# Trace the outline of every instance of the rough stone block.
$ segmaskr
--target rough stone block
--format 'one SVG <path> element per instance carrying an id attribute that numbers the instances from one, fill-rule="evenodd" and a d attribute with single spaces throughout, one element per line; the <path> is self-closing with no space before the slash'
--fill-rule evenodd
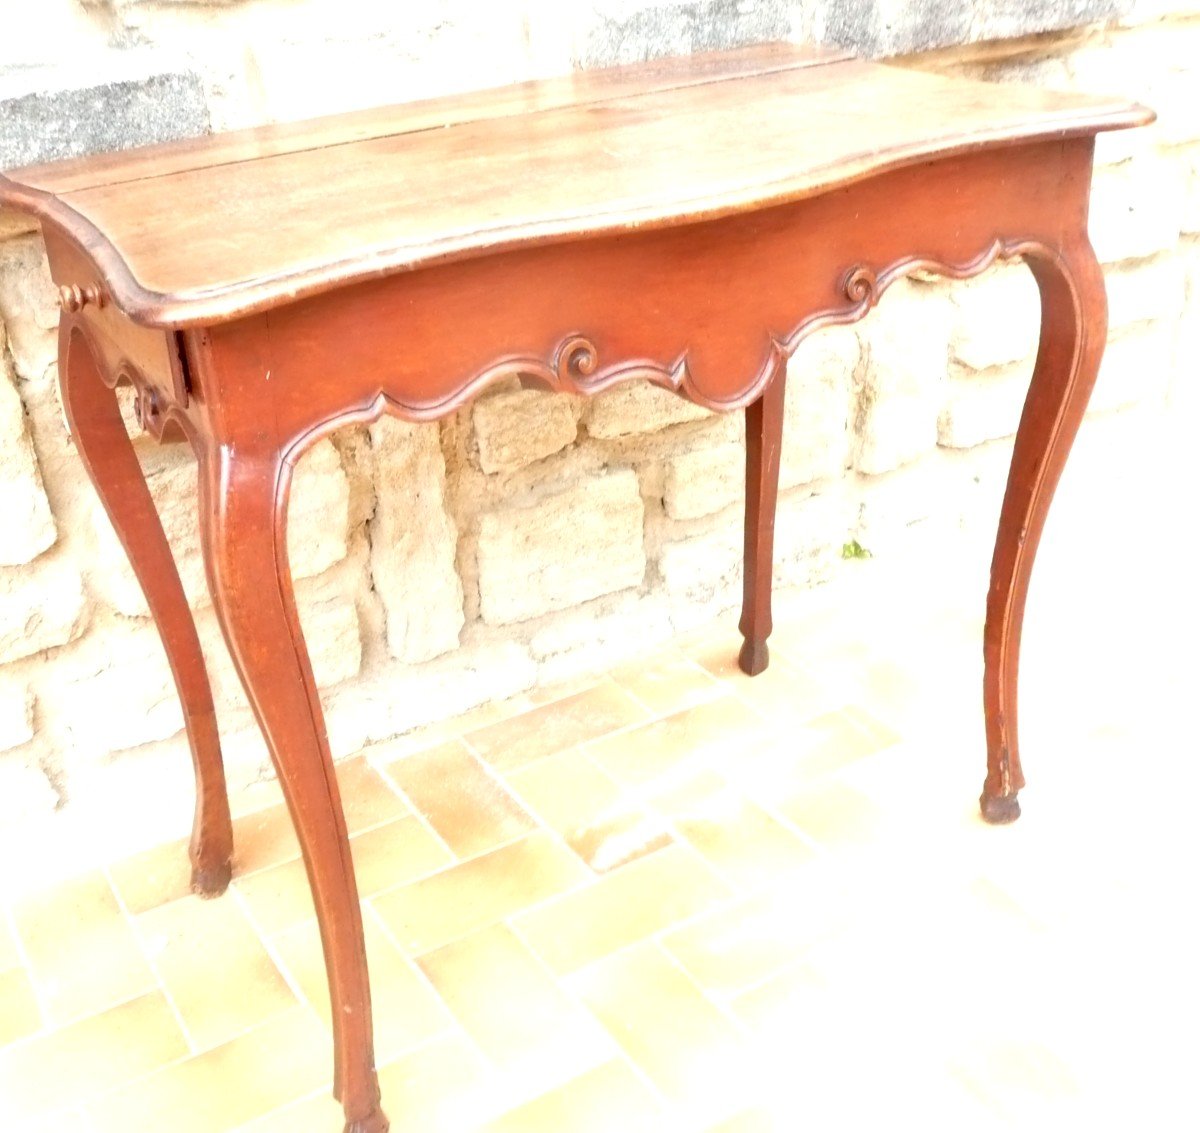
<path id="1" fill-rule="evenodd" d="M 786 377 L 784 430 L 780 474 L 781 490 L 823 479 L 842 476 L 851 461 L 851 422 L 854 410 L 855 386 L 862 358 L 861 344 L 853 327 L 832 327 L 815 333 L 802 341 L 789 362 Z"/>
<path id="2" fill-rule="evenodd" d="M 30 235 L 0 243 L 0 316 L 6 324 L 9 346 L 17 373 L 21 378 L 32 381 L 41 380 L 57 358 L 58 303 L 56 291 L 51 278 L 43 244 L 39 236 Z"/>
<path id="3" fill-rule="evenodd" d="M 347 547 L 349 485 L 335 448 L 325 440 L 303 457 L 295 473 L 288 513 L 289 560 L 294 578 L 313 577 L 345 558 Z M 206 605 L 210 603 L 200 545 L 196 493 L 196 466 L 186 446 L 148 446 L 140 451 L 145 474 L 185 590 L 194 604 Z M 99 593 L 114 609 L 127 616 L 148 617 L 148 607 L 127 557 L 97 496 L 90 492 L 90 517 L 98 551 L 89 576 Z"/>
<path id="4" fill-rule="evenodd" d="M 863 372 L 857 409 L 855 468 L 861 472 L 878 475 L 917 458 L 937 443 L 937 425 L 947 368 L 952 309 L 945 288 L 902 280 L 889 289 L 877 311 L 863 324 L 868 360 Z"/>
<path id="5" fill-rule="evenodd" d="M 792 38 L 839 45 L 863 55 L 880 56 L 907 54 L 972 42 L 1002 39 L 1070 28 L 1106 20 L 1124 13 L 1130 0 L 979 0 L 969 5 L 948 5 L 935 0 L 865 0 L 852 4 L 820 4 L 803 6 L 792 29 Z"/>
<path id="6" fill-rule="evenodd" d="M 72 767 L 93 765 L 117 752 L 171 737 L 183 728 L 183 717 L 163 647 L 154 627 L 149 622 L 113 619 L 94 625 L 90 633 L 75 647 L 57 658 L 51 679 L 38 686 L 43 718 L 49 723 L 70 778 Z"/>
<path id="7" fill-rule="evenodd" d="M 589 610 L 555 619 L 534 635 L 530 643 L 530 650 L 539 663 L 539 681 L 544 684 L 559 682 L 584 673 L 594 673 L 611 667 L 632 656 L 643 656 L 657 645 L 666 642 L 672 635 L 672 626 L 663 603 L 652 598 L 638 597 L 621 603 L 616 610 L 601 615 Z"/>
<path id="8" fill-rule="evenodd" d="M 1032 358 L 1036 352 L 1040 326 L 1040 295 L 1035 281 L 1025 265 L 1013 264 L 991 270 L 975 279 L 954 284 L 949 291 L 955 310 L 955 322 L 950 344 L 952 360 L 974 370 L 982 370 Z"/>
<path id="9" fill-rule="evenodd" d="M 481 614 L 485 622 L 497 625 L 513 623 L 578 604 L 601 595 L 640 585 L 644 577 L 643 508 L 637 478 L 631 470 L 618 470 L 578 484 L 524 507 L 508 507 L 481 516 L 478 550 Z"/>
<path id="10" fill-rule="evenodd" d="M 91 53 L 84 61 L 74 58 L 66 65 L 15 69 L 0 77 L 0 116 L 6 127 L 0 134 L 0 168 L 12 168 L 51 160 L 200 135 L 209 131 L 209 117 L 201 78 L 193 72 L 169 68 L 160 57 L 150 52 L 111 50 Z"/>
<path id="11" fill-rule="evenodd" d="M 537 666 L 524 648 L 513 641 L 462 648 L 420 666 L 390 666 L 366 679 L 345 684 L 329 694 L 327 708 L 331 746 L 336 754 L 360 749 L 363 745 L 388 740 L 412 729 L 461 714 L 486 701 L 502 700 L 530 689 L 537 679 Z"/>
<path id="12" fill-rule="evenodd" d="M 85 602 L 80 575 L 73 562 L 61 559 L 32 568 L 0 569 L 0 664 L 20 659 L 74 640 L 83 630 Z"/>
<path id="13" fill-rule="evenodd" d="M 776 585 L 808 587 L 829 579 L 838 567 L 843 546 L 850 537 L 856 518 L 855 500 L 847 482 L 838 482 L 827 489 L 811 493 L 792 492 L 780 500 L 777 513 L 773 577 Z"/>
<path id="14" fill-rule="evenodd" d="M 1182 258 L 1176 255 L 1167 255 L 1143 263 L 1110 267 L 1105 273 L 1105 284 L 1108 300 L 1108 323 L 1110 333 L 1137 323 L 1158 319 L 1174 320 L 1179 317 L 1185 294 L 1185 271 Z"/>
<path id="15" fill-rule="evenodd" d="M 741 578 L 742 566 L 742 545 L 740 527 L 726 525 L 714 531 L 681 541 L 666 544 L 659 553 L 658 566 L 664 590 L 671 600 L 699 606 L 725 601 Z"/>
<path id="16" fill-rule="evenodd" d="M 51 816 L 59 804 L 59 797 L 42 770 L 33 758 L 16 752 L 0 756 L 0 829 L 11 829 L 20 823 Z"/>
<path id="17" fill-rule="evenodd" d="M 1108 411 L 1164 397 L 1170 384 L 1173 372 L 1175 339 L 1177 329 L 1174 325 L 1151 323 L 1111 338 L 1107 345 L 1089 407 L 1090 412 Z"/>
<path id="18" fill-rule="evenodd" d="M 947 384 L 945 402 L 938 420 L 938 444 L 950 448 L 968 448 L 990 440 L 1012 435 L 1016 432 L 1030 380 L 1031 368 L 1028 364 L 1018 364 L 987 372 L 953 377 Z"/>
<path id="19" fill-rule="evenodd" d="M 1179 237 L 1182 223 L 1184 185 L 1177 166 L 1168 160 L 1148 158 L 1110 168 L 1098 169 L 1094 178 L 1089 217 L 1089 233 L 1098 258 L 1105 264 L 1131 259 L 1145 258 L 1174 247 Z"/>
<path id="20" fill-rule="evenodd" d="M 1189 155 L 1184 161 L 1186 183 L 1184 205 L 1181 220 L 1181 230 L 1188 235 L 1200 234 L 1200 152 Z"/>
<path id="21" fill-rule="evenodd" d="M 943 462 L 931 456 L 883 474 L 867 478 L 859 483 L 859 509 L 853 529 L 853 537 L 873 556 L 882 557 L 901 549 L 914 535 L 917 529 L 935 517 L 948 520 L 946 494 L 949 490 L 943 471 Z"/>
<path id="22" fill-rule="evenodd" d="M 472 419 L 478 464 L 485 473 L 501 473 L 513 471 L 560 451 L 575 440 L 577 432 L 578 407 L 574 399 L 562 395 L 533 390 L 513 390 L 479 400 L 473 406 Z"/>
<path id="23" fill-rule="evenodd" d="M 56 542 L 57 531 L 45 492 L 26 421 L 25 412 L 9 362 L 4 327 L 0 322 L 0 517 L 0 567 L 28 563 Z"/>
<path id="24" fill-rule="evenodd" d="M 371 435 L 375 458 L 376 512 L 370 524 L 372 582 L 384 605 L 388 648 L 392 656 L 411 663 L 426 661 L 456 647 L 464 621 L 462 584 L 456 570 L 458 532 L 448 510 L 446 496 L 446 468 L 436 425 L 413 425 L 386 418 L 372 426 Z"/>
<path id="25" fill-rule="evenodd" d="M 34 737 L 34 696 L 28 688 L 9 679 L 0 679 L 0 753 L 23 745 Z"/>
<path id="26" fill-rule="evenodd" d="M 678 455 L 667 462 L 664 471 L 664 508 L 671 519 L 694 519 L 715 513 L 736 502 L 744 493 L 745 471 L 745 452 L 743 444 L 725 443 L 713 447 L 700 449 Z"/>
<path id="27" fill-rule="evenodd" d="M 630 4 L 610 1 L 592 7 L 590 26 L 584 28 L 579 61 L 585 68 L 635 62 L 665 56 L 715 50 L 756 42 L 787 39 L 791 31 L 790 5 L 783 0 L 747 4 L 733 0 L 696 0 L 680 3 Z"/>
<path id="28" fill-rule="evenodd" d="M 709 411 L 690 402 L 667 390 L 642 382 L 631 382 L 596 397 L 589 404 L 585 413 L 586 429 L 591 436 L 602 439 L 610 439 L 655 432 L 673 424 L 702 419 L 710 415 Z"/>
<path id="29" fill-rule="evenodd" d="M 323 690 L 347 681 L 359 674 L 362 658 L 361 629 L 355 605 L 348 596 L 307 595 L 302 593 L 297 596 L 299 615 L 317 686 Z M 247 703 L 239 678 L 231 660 L 213 613 L 205 610 L 196 621 L 208 667 L 214 695 L 218 707 L 245 707 Z"/>

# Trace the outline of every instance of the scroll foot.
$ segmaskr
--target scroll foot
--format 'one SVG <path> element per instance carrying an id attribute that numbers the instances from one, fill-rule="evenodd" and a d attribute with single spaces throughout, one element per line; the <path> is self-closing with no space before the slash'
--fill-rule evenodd
<path id="1" fill-rule="evenodd" d="M 744 641 L 739 653 L 738 664 L 742 671 L 748 675 L 755 676 L 762 672 L 767 668 L 769 661 L 769 650 L 765 640 L 759 641 L 748 638 Z"/>
<path id="2" fill-rule="evenodd" d="M 995 825 L 1009 824 L 1017 820 L 1021 813 L 1018 799 L 1016 795 L 1006 796 L 997 796 L 989 794 L 986 789 L 980 798 L 980 806 L 982 815 L 986 822 Z"/>
<path id="3" fill-rule="evenodd" d="M 221 896 L 227 889 L 231 881 L 232 869 L 231 862 L 226 860 L 207 867 L 193 866 L 191 878 L 191 891 L 206 900 Z"/>
<path id="4" fill-rule="evenodd" d="M 367 1117 L 348 1122 L 344 1128 L 344 1133 L 387 1133 L 390 1127 L 390 1123 L 381 1109 L 376 1108 Z"/>

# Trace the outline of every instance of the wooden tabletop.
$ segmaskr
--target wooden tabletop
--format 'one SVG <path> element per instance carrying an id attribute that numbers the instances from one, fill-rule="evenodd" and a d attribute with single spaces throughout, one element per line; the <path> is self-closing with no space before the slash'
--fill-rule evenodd
<path id="1" fill-rule="evenodd" d="M 1122 100 L 947 78 L 854 60 L 834 53 L 779 44 L 584 73 L 471 94 L 30 167 L 0 176 L 0 204 L 26 210 L 75 237 L 94 257 L 115 303 L 137 322 L 164 327 L 220 322 L 360 279 L 529 243 L 681 223 L 797 199 L 894 167 L 990 145 L 1079 135 L 1146 123 L 1151 112 Z"/>

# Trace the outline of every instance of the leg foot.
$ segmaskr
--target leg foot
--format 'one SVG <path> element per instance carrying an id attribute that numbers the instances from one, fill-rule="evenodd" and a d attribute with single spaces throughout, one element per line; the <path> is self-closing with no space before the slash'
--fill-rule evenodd
<path id="1" fill-rule="evenodd" d="M 347 1122 L 344 1128 L 344 1133 L 387 1133 L 390 1127 L 389 1122 L 381 1109 L 376 1108 L 368 1117 Z"/>
<path id="2" fill-rule="evenodd" d="M 192 892 L 201 897 L 207 899 L 219 897 L 226 891 L 231 881 L 232 871 L 231 862 L 227 860 L 207 867 L 193 866 L 190 883 Z"/>
<path id="3" fill-rule="evenodd" d="M 751 676 L 757 675 L 767 668 L 769 661 L 769 651 L 766 641 L 759 641 L 748 638 L 744 641 L 739 653 L 738 664 L 742 671 Z"/>
<path id="4" fill-rule="evenodd" d="M 993 825 L 1001 825 L 1013 823 L 1020 817 L 1020 805 L 1016 795 L 1008 796 L 992 796 L 985 790 L 980 799 L 980 806 L 982 815 L 986 822 Z"/>

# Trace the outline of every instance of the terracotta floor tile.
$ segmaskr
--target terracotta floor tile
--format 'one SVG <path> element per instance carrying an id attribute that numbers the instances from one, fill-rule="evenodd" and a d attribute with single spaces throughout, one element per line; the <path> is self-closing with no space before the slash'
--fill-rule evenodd
<path id="1" fill-rule="evenodd" d="M 731 754 L 751 748 L 761 739 L 764 727 L 761 718 L 734 696 L 725 695 L 669 716 L 587 744 L 584 750 L 600 767 L 620 782 L 656 790 L 690 777 L 709 766 L 714 760 L 731 758 Z"/>
<path id="2" fill-rule="evenodd" d="M 755 1107 L 706 1128 L 703 1133 L 782 1133 L 782 1128 L 775 1116 L 763 1108 Z"/>
<path id="3" fill-rule="evenodd" d="M 350 837 L 350 842 L 360 899 L 430 873 L 454 860 L 449 852 L 424 826 L 416 816 L 409 815 Z M 245 900 L 260 931 L 268 935 L 282 932 L 316 916 L 303 861 L 296 859 L 235 880 L 235 886 Z"/>
<path id="4" fill-rule="evenodd" d="M 559 833 L 583 860 L 597 872 L 605 872 L 665 846 L 672 838 L 664 820 L 643 806 L 638 794 L 621 788 L 578 748 L 548 757 L 509 775 L 509 781 L 517 793 L 541 820 Z"/>
<path id="5" fill-rule="evenodd" d="M 592 1010 L 633 1061 L 682 1113 L 691 1119 L 716 1120 L 746 1107 L 755 1099 L 755 1077 L 748 1057 L 749 1049 L 735 1027 L 659 949 L 646 942 L 602 960 L 571 977 L 568 983 Z"/>
<path id="6" fill-rule="evenodd" d="M 220 1045 L 297 1004 L 295 998 L 235 899 L 228 895 L 218 900 L 204 900 L 194 897 L 170 903 L 134 918 L 134 926 L 179 1015 L 195 1049 L 204 1050 Z"/>
<path id="7" fill-rule="evenodd" d="M 480 1133 L 643 1133 L 662 1133 L 664 1120 L 662 1103 L 645 1083 L 622 1059 L 605 1063 L 503 1115 L 487 1125 Z"/>
<path id="8" fill-rule="evenodd" d="M 506 772 L 575 745 L 607 734 L 646 718 L 646 710 L 610 680 L 586 690 L 468 734 L 464 737 L 470 747 L 491 765 Z"/>
<path id="9" fill-rule="evenodd" d="M 591 874 L 578 858 L 549 835 L 539 831 L 525 838 L 412 883 L 387 892 L 371 900 L 383 922 L 408 955 L 419 955 L 586 882 Z"/>
<path id="10" fill-rule="evenodd" d="M 155 992 L 0 1051 L 0 1128 L 21 1129 L 26 1118 L 74 1106 L 103 1091 L 146 1074 L 187 1054 L 185 1040 L 163 995 Z"/>
<path id="11" fill-rule="evenodd" d="M 849 913 L 831 917 L 823 903 L 811 901 L 812 889 L 801 886 L 784 892 L 772 891 L 718 909 L 663 936 L 662 945 L 683 966 L 700 987 L 721 997 L 754 987 L 795 963 L 808 947 L 844 927 Z"/>
<path id="12" fill-rule="evenodd" d="M 461 1133 L 475 1129 L 505 1107 L 504 1083 L 465 1036 L 456 1033 L 438 1039 L 380 1068 L 379 1075 L 384 1107 L 391 1124 L 391 1133 Z"/>
<path id="13" fill-rule="evenodd" d="M 814 860 L 817 854 L 811 847 L 714 773 L 707 772 L 655 799 L 655 808 L 672 822 L 674 827 L 733 888 L 746 892 L 781 880 Z"/>
<path id="14" fill-rule="evenodd" d="M 365 756 L 359 755 L 335 764 L 339 787 L 349 832 L 354 834 L 409 813 L 408 803 L 395 790 L 385 777 L 370 764 Z"/>
<path id="15" fill-rule="evenodd" d="M 291 820 L 285 805 L 280 804 L 233 819 L 233 872 L 235 878 L 299 857 L 300 849 Z"/>
<path id="16" fill-rule="evenodd" d="M 0 972 L 6 971 L 10 968 L 18 966 L 22 962 L 18 948 L 14 932 L 9 922 L 8 909 L 0 903 Z"/>
<path id="17" fill-rule="evenodd" d="M 300 856 L 299 846 L 286 806 L 280 804 L 234 818 L 234 876 L 241 876 Z M 408 807 L 404 800 L 368 762 L 363 755 L 336 764 L 338 782 L 348 830 L 351 835 L 408 813 Z"/>
<path id="18" fill-rule="evenodd" d="M 95 1133 L 95 1128 L 84 1111 L 76 1107 L 50 1113 L 40 1120 L 22 1126 L 21 1133 Z"/>
<path id="19" fill-rule="evenodd" d="M 791 724 L 804 721 L 844 706 L 848 697 L 844 690 L 803 670 L 778 653 L 773 640 L 768 643 L 772 653 L 767 669 L 753 677 L 747 675 L 738 666 L 737 659 L 741 640 L 736 634 L 716 643 L 709 643 L 689 653 L 690 658 L 721 681 L 724 687 L 774 720 Z"/>
<path id="20" fill-rule="evenodd" d="M 1044 1124 L 1057 1116 L 1060 1121 L 1070 1121 L 1071 1111 L 1079 1102 L 1080 1086 L 1071 1069 L 1057 1053 L 1035 1040 L 997 1039 L 974 1040 L 960 1049 L 951 1059 L 950 1074 L 989 1110 L 1020 1127 L 1030 1127 L 1030 1122 L 1039 1122 L 1038 1128 L 1052 1127 Z"/>
<path id="21" fill-rule="evenodd" d="M 888 817 L 862 792 L 833 780 L 825 780 L 782 797 L 777 794 L 773 796 L 774 809 L 794 824 L 804 834 L 824 846 L 836 849 L 848 846 L 861 845 L 880 839 Z"/>
<path id="22" fill-rule="evenodd" d="M 729 891 L 691 850 L 671 845 L 608 874 L 589 885 L 515 917 L 513 923 L 520 936 L 558 973 L 571 972 L 609 953 L 699 913 L 726 897 Z"/>
<path id="23" fill-rule="evenodd" d="M 0 1048 L 38 1031 L 42 1025 L 41 1013 L 26 972 L 21 967 L 12 967 L 0 973 Z"/>
<path id="24" fill-rule="evenodd" d="M 388 765 L 385 769 L 458 857 L 468 858 L 514 839 L 533 828 L 534 822 L 479 759 L 458 740 L 408 756 Z"/>
<path id="25" fill-rule="evenodd" d="M 168 1129 L 175 1133 L 207 1133 L 232 1129 L 312 1091 L 315 1084 L 328 1081 L 332 1059 L 331 1044 L 325 1030 L 307 1008 L 297 1007 L 228 1043 L 165 1068 L 137 1082 L 121 1087 L 87 1105 L 87 1111 L 98 1133 L 128 1133 L 135 1129 Z"/>
<path id="26" fill-rule="evenodd" d="M 188 840 L 181 839 L 173 842 L 163 843 L 112 864 L 108 869 L 112 885 L 132 915 L 142 913 L 191 894 L 191 864 L 188 854 Z"/>
<path id="27" fill-rule="evenodd" d="M 277 1109 L 237 1127 L 236 1133 L 314 1133 L 336 1133 L 343 1128 L 345 1119 L 341 1105 L 333 1097 L 329 1089 L 325 1088 L 318 1093 Z"/>
<path id="28" fill-rule="evenodd" d="M 23 899 L 14 910 L 14 919 L 28 955 L 33 977 L 51 1022 L 59 1023 L 94 1013 L 155 988 L 155 978 L 104 874 L 95 872 L 67 881 L 41 894 Z"/>
<path id="29" fill-rule="evenodd" d="M 494 925 L 422 956 L 418 963 L 464 1029 L 511 1084 L 520 1083 L 531 1094 L 539 1093 L 613 1057 L 617 1050 L 594 1018 L 571 998 L 518 938 L 504 925 Z"/>
<path id="30" fill-rule="evenodd" d="M 713 698 L 722 692 L 721 686 L 714 676 L 690 658 L 673 649 L 651 657 L 642 658 L 613 670 L 610 678 L 656 716 L 672 714 Z"/>
<path id="31" fill-rule="evenodd" d="M 446 1030 L 452 1023 L 451 1016 L 440 999 L 411 961 L 402 956 L 372 915 L 364 917 L 364 930 L 372 992 L 376 1058 L 378 1063 L 389 1060 Z M 330 1008 L 327 978 L 317 925 L 315 919 L 270 939 L 271 947 L 293 981 L 320 1018 L 329 1024 Z"/>

